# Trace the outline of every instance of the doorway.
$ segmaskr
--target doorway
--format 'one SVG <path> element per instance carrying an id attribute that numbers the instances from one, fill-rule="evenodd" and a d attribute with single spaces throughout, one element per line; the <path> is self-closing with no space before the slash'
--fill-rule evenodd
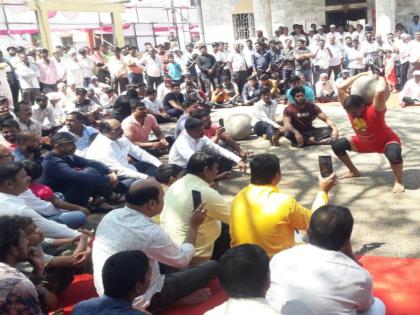
<path id="1" fill-rule="evenodd" d="M 326 11 L 326 21 L 327 25 L 335 24 L 337 26 L 353 25 L 360 24 L 365 25 L 367 22 L 367 8 L 360 8 L 356 9 L 350 9 L 345 12 L 341 10 L 339 11 Z"/>

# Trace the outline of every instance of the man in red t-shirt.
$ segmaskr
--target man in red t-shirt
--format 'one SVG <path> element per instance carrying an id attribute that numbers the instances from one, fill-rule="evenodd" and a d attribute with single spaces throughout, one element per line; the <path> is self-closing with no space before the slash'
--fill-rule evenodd
<path id="1" fill-rule="evenodd" d="M 339 99 L 347 113 L 354 131 L 357 135 L 339 139 L 333 143 L 332 148 L 334 152 L 337 156 L 345 165 L 350 170 L 340 178 L 360 177 L 360 171 L 355 167 L 346 151 L 352 151 L 362 153 L 383 153 L 389 161 L 395 177 L 395 182 L 393 190 L 394 193 L 400 193 L 405 190 L 402 179 L 403 171 L 403 165 L 401 143 L 399 136 L 385 123 L 386 102 L 390 94 L 387 82 L 383 77 L 377 76 L 377 83 L 374 98 L 372 104 L 366 104 L 361 96 L 357 95 L 349 95 L 349 91 L 353 83 L 359 78 L 369 74 L 365 72 L 349 78 L 337 85 L 339 95 Z"/>
<path id="2" fill-rule="evenodd" d="M 332 120 L 316 105 L 310 102 L 307 102 L 305 98 L 305 91 L 303 87 L 299 86 L 292 89 L 291 91 L 291 95 L 295 102 L 290 104 L 284 109 L 283 116 L 283 120 L 285 131 L 285 137 L 289 139 L 292 143 L 292 145 L 300 147 L 312 145 L 330 144 L 332 140 L 338 139 L 338 129 Z M 329 127 L 323 127 L 317 128 L 313 126 L 313 122 L 317 117 L 326 123 Z"/>

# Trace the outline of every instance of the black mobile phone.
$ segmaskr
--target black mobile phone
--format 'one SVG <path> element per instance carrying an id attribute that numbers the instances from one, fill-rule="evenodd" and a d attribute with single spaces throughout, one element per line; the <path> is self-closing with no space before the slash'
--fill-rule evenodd
<path id="1" fill-rule="evenodd" d="M 192 190 L 193 207 L 193 211 L 199 207 L 199 206 L 202 202 L 201 193 L 200 191 Z"/>
<path id="2" fill-rule="evenodd" d="M 220 127 L 224 128 L 224 120 L 225 119 L 221 118 L 220 117 L 219 122 Z"/>
<path id="3" fill-rule="evenodd" d="M 319 161 L 319 165 L 321 176 L 325 178 L 326 177 L 330 176 L 333 172 L 332 157 L 329 155 L 325 155 L 327 156 L 318 156 Z"/>

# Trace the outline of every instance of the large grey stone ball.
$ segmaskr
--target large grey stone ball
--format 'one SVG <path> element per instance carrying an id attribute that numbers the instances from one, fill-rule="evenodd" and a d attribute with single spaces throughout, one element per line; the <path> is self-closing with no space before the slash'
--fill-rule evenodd
<path id="1" fill-rule="evenodd" d="M 376 90 L 377 82 L 376 76 L 372 75 L 367 75 L 369 76 L 363 76 L 357 79 L 353 84 L 351 88 L 351 95 L 359 95 L 363 99 L 366 104 L 372 104 Z"/>
<path id="2" fill-rule="evenodd" d="M 230 116 L 225 120 L 225 128 L 227 132 L 231 135 L 234 140 L 243 140 L 248 139 L 250 135 L 252 130 L 251 125 L 251 118 L 249 115 L 245 114 L 234 114 Z"/>

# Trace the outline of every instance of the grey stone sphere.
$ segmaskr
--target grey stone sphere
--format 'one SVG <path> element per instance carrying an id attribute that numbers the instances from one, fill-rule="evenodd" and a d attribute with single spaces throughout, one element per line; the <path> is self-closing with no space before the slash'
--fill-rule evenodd
<path id="1" fill-rule="evenodd" d="M 351 91 L 351 95 L 359 95 L 363 99 L 366 104 L 372 104 L 373 102 L 374 97 L 376 89 L 377 81 L 376 76 L 372 75 L 367 75 L 369 76 L 363 76 L 359 78 L 352 84 Z"/>
<path id="2" fill-rule="evenodd" d="M 225 128 L 226 130 L 234 140 L 243 140 L 248 139 L 250 135 L 252 130 L 251 125 L 251 118 L 249 115 L 245 114 L 234 114 L 230 116 L 225 120 Z"/>

